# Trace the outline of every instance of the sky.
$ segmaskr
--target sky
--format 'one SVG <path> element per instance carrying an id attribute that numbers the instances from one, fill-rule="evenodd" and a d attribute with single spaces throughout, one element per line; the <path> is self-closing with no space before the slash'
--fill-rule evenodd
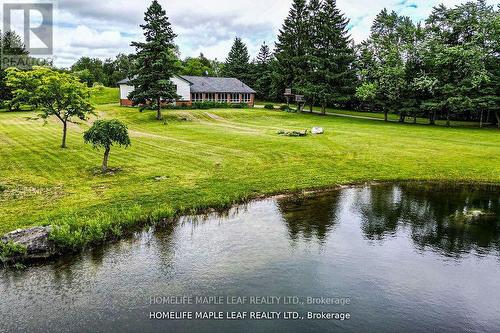
<path id="1" fill-rule="evenodd" d="M 196 56 L 203 52 L 208 58 L 224 60 L 236 36 L 241 37 L 247 45 L 252 58 L 257 54 L 261 44 L 265 42 L 272 46 L 293 1 L 289 0 L 159 0 L 166 11 L 177 37 L 176 41 L 181 53 L 181 57 Z M 59 67 L 69 67 L 81 56 L 97 57 L 102 59 L 113 58 L 119 53 L 130 53 L 134 51 L 130 46 L 131 41 L 142 39 L 142 32 L 139 26 L 143 21 L 144 13 L 151 2 L 146 0 L 54 0 L 54 64 Z M 384 7 L 410 17 L 415 21 L 422 21 L 431 11 L 433 6 L 443 3 L 448 6 L 460 4 L 464 0 L 338 0 L 337 5 L 350 20 L 350 32 L 353 39 L 357 42 L 364 40 L 369 34 L 370 27 L 375 17 Z M 2 0 L 3 3 L 47 2 L 53 0 Z M 36 23 L 37 15 L 33 12 L 31 20 Z"/>

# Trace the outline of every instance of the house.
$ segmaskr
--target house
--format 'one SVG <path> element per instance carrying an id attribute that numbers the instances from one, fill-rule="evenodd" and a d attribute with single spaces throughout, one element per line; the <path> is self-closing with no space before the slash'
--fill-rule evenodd
<path id="1" fill-rule="evenodd" d="M 199 102 L 206 101 L 221 102 L 238 104 L 243 103 L 253 106 L 256 92 L 251 88 L 239 80 L 235 78 L 205 77 L 191 76 L 173 76 L 170 81 L 176 86 L 177 94 L 181 97 L 176 101 L 176 105 L 192 105 L 193 102 Z M 128 95 L 134 90 L 133 86 L 129 85 L 129 78 L 118 82 L 120 89 L 120 104 L 123 106 L 132 106 L 132 101 L 128 100 Z"/>

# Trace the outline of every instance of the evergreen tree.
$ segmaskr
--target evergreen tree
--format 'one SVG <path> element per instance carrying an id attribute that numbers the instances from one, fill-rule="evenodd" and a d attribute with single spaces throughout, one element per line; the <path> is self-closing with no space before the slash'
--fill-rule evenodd
<path id="1" fill-rule="evenodd" d="M 13 57 L 26 58 L 26 64 L 29 57 L 29 53 L 26 49 L 20 37 L 13 31 L 6 31 L 3 35 L 0 30 L 0 48 L 2 51 L 2 56 L 5 58 L 0 60 L 0 105 L 7 106 L 11 110 L 12 104 L 8 103 L 13 97 L 11 88 L 6 85 L 6 74 L 5 67 L 9 67 L 9 64 L 3 62 L 9 60 L 9 57 Z M 25 63 L 25 61 L 18 59 L 14 59 L 14 63 Z"/>
<path id="2" fill-rule="evenodd" d="M 227 77 L 233 77 L 239 79 L 247 84 L 251 84 L 250 73 L 250 66 L 249 62 L 250 58 L 247 47 L 242 41 L 240 37 L 236 37 L 233 45 L 226 60 L 223 70 L 223 75 Z"/>
<path id="3" fill-rule="evenodd" d="M 308 33 L 309 37 L 306 41 L 305 47 L 306 51 L 307 66 L 304 70 L 307 80 L 303 81 L 301 86 L 297 89 L 300 93 L 304 94 L 309 103 L 310 112 L 313 112 L 313 108 L 316 103 L 317 96 L 314 92 L 314 88 L 317 83 L 318 77 L 317 78 L 314 71 L 315 55 L 315 45 L 318 41 L 318 30 L 322 25 L 320 12 L 322 1 L 320 0 L 310 0 L 308 7 L 308 16 L 307 18 L 309 29 Z"/>
<path id="4" fill-rule="evenodd" d="M 148 104 L 157 109 L 157 120 L 162 119 L 161 107 L 162 101 L 172 101 L 177 99 L 176 86 L 169 80 L 178 72 L 178 60 L 176 54 L 176 47 L 174 43 L 175 34 L 172 29 L 165 12 L 157 0 L 154 0 L 145 13 L 145 24 L 140 26 L 144 30 L 145 42 L 134 42 L 130 45 L 135 46 L 137 53 L 135 58 L 137 67 L 132 71 L 133 77 L 130 84 L 134 86 L 135 90 L 129 95 L 129 99 L 136 105 L 144 105 Z"/>
<path id="5" fill-rule="evenodd" d="M 306 0 L 294 0 L 289 13 L 278 36 L 278 41 L 276 42 L 275 55 L 277 61 L 276 66 L 276 71 L 274 79 L 274 88 L 277 93 L 283 94 L 285 88 L 290 88 L 294 89 L 296 85 L 299 86 L 304 82 L 308 67 L 306 55 L 310 28 L 308 24 L 309 15 L 309 11 Z"/>
<path id="6" fill-rule="evenodd" d="M 257 56 L 255 62 L 255 73 L 254 77 L 255 87 L 257 91 L 257 97 L 261 99 L 267 100 L 271 99 L 272 93 L 272 68 L 271 63 L 273 60 L 273 56 L 268 45 L 265 43 L 263 43 Z"/>
<path id="7" fill-rule="evenodd" d="M 299 88 L 305 94 L 321 104 L 322 112 L 325 113 L 327 105 L 331 104 L 344 105 L 352 99 L 355 90 L 356 78 L 354 67 L 355 57 L 348 33 L 347 26 L 349 22 L 337 7 L 335 0 L 325 0 L 320 3 L 319 10 L 313 7 L 319 5 L 319 1 L 312 1 L 310 19 L 312 23 L 307 51 L 307 72 L 306 79 Z"/>

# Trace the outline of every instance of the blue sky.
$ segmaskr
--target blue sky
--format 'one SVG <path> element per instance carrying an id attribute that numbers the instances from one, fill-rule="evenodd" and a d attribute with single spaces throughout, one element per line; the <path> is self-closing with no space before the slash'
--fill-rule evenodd
<path id="1" fill-rule="evenodd" d="M 255 56 L 262 42 L 273 45 L 280 27 L 291 5 L 291 0 L 159 0 L 166 10 L 175 31 L 178 35 L 176 42 L 179 46 L 182 57 L 195 56 L 202 52 L 208 57 L 224 60 L 231 46 L 234 37 L 239 36 L 247 43 L 251 55 Z M 139 25 L 143 20 L 143 14 L 150 2 L 137 0 L 56 0 L 55 23 L 55 63 L 59 66 L 69 66 L 81 56 L 99 57 L 103 59 L 113 57 L 120 52 L 130 53 L 134 50 L 129 46 L 131 41 L 141 39 L 142 34 Z M 410 17 L 417 22 L 424 19 L 436 4 L 443 3 L 448 6 L 453 6 L 463 2 L 459 0 L 430 1 L 410 0 L 338 0 L 338 6 L 351 21 L 350 30 L 353 39 L 358 42 L 366 38 L 374 18 L 384 7 Z M 25 0 L 11 0 L 8 2 L 34 2 Z"/>

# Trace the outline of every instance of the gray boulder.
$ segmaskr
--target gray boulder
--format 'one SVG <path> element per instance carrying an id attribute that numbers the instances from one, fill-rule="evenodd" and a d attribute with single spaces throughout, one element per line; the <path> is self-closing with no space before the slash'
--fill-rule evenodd
<path id="1" fill-rule="evenodd" d="M 13 260 L 27 260 L 46 259 L 51 257 L 56 254 L 56 249 L 54 243 L 49 238 L 49 234 L 52 228 L 50 227 L 36 227 L 28 229 L 14 231 L 4 235 L 0 240 L 4 243 L 8 243 L 11 242 L 15 244 L 20 245 L 26 248 L 26 254 L 21 258 L 9 258 Z"/>

